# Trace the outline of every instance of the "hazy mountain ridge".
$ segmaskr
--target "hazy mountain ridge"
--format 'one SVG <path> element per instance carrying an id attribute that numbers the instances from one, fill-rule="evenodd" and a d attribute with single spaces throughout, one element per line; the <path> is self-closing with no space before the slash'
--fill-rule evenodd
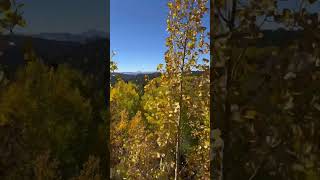
<path id="1" fill-rule="evenodd" d="M 143 72 L 137 71 L 139 72 L 117 72 L 111 73 L 111 84 L 115 84 L 115 83 L 117 80 L 119 78 L 125 81 L 126 82 L 131 82 L 136 84 L 141 85 L 145 84 L 145 77 L 146 77 L 150 80 L 154 78 L 156 78 L 160 76 L 162 74 L 159 72 Z M 201 71 L 192 71 L 193 76 L 194 75 L 198 75 L 202 73 Z"/>
<path id="2" fill-rule="evenodd" d="M 146 74 L 146 75 L 149 74 L 157 73 L 157 71 L 148 71 L 150 72 L 146 71 L 146 72 L 141 71 L 137 71 L 135 72 L 116 72 L 114 73 L 129 75 L 133 75 Z"/>
<path id="3" fill-rule="evenodd" d="M 101 73 L 104 72 L 105 62 L 108 58 L 107 53 L 109 50 L 107 33 L 93 30 L 78 34 L 64 33 L 59 34 L 51 33 L 43 33 L 39 35 L 32 36 L 20 35 L 8 36 L 10 35 L 4 35 L 0 36 L 1 41 L 0 44 L 0 66 L 4 67 L 9 72 L 14 72 L 18 66 L 26 64 L 25 63 L 23 50 L 27 41 L 31 41 L 36 54 L 48 65 L 66 63 L 75 68 L 79 69 L 84 72 L 89 72 L 93 74 L 97 72 Z M 264 36 L 258 40 L 258 47 L 261 48 L 271 46 L 280 46 L 286 44 L 289 40 L 293 40 L 301 38 L 301 31 L 288 31 L 281 29 L 277 30 L 267 30 L 263 31 Z M 112 74 L 111 81 L 113 82 L 116 73 L 126 81 L 143 82 L 146 74 L 151 78 L 159 76 L 160 73 L 156 72 L 137 72 L 117 72 Z"/>
<path id="4" fill-rule="evenodd" d="M 152 79 L 160 76 L 162 74 L 158 72 L 145 72 L 147 73 L 139 72 L 113 72 L 115 73 L 111 73 L 111 84 L 114 84 L 117 80 L 119 78 L 127 82 L 132 82 L 138 84 L 143 84 L 145 81 L 145 76 L 148 76 L 149 79 Z"/>
<path id="5" fill-rule="evenodd" d="M 28 46 L 27 44 L 31 45 L 35 52 L 36 56 L 40 57 L 41 61 L 48 65 L 53 66 L 60 64 L 66 63 L 73 68 L 80 70 L 82 72 L 91 74 L 99 79 L 103 79 L 105 69 L 104 69 L 107 57 L 107 53 L 109 50 L 109 43 L 105 43 L 109 40 L 102 38 L 89 41 L 84 43 L 73 41 L 59 41 L 20 35 L 8 36 L 0 36 L 1 41 L 0 46 L 0 66 L 5 70 L 7 75 L 13 75 L 17 68 L 26 64 L 26 61 L 24 55 L 25 47 Z"/>
<path id="6" fill-rule="evenodd" d="M 30 35 L 31 37 L 44 39 L 49 40 L 64 41 L 75 42 L 86 43 L 84 42 L 100 39 L 107 39 L 107 33 L 102 31 L 92 30 L 90 30 L 85 32 L 76 34 L 72 33 L 42 33 Z"/>

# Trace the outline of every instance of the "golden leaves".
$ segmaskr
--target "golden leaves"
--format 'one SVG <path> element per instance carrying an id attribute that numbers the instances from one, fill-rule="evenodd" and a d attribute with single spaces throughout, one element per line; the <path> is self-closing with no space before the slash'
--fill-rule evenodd
<path id="1" fill-rule="evenodd" d="M 157 69 L 158 71 L 162 69 L 163 68 L 163 64 L 159 64 L 157 67 Z"/>
<path id="2" fill-rule="evenodd" d="M 197 139 L 197 144 L 192 146 L 193 150 L 191 154 L 187 154 L 189 160 L 195 162 L 205 162 L 200 166 L 198 163 L 199 177 L 207 177 L 209 165 L 209 135 L 210 131 L 209 124 L 209 86 L 203 85 L 208 83 L 209 78 L 208 73 L 193 78 L 191 74 L 191 70 L 198 69 L 208 71 L 208 69 L 199 64 L 197 60 L 204 52 L 208 52 L 206 44 L 205 27 L 202 26 L 201 21 L 204 14 L 206 0 L 172 0 L 168 3 L 169 11 L 169 15 L 167 21 L 167 30 L 169 34 L 166 40 L 165 44 L 168 50 L 164 53 L 165 64 L 158 64 L 157 71 L 162 70 L 162 74 L 160 77 L 150 80 L 144 88 L 144 92 L 141 103 L 143 115 L 137 115 L 125 121 L 127 128 L 132 130 L 123 129 L 127 137 L 120 135 L 128 146 L 123 146 L 129 154 L 122 158 L 130 168 L 136 168 L 135 172 L 139 173 L 144 170 L 143 167 L 150 172 L 155 172 L 153 178 L 166 174 L 165 169 L 169 170 L 174 168 L 174 164 L 175 141 L 178 130 L 181 118 L 193 130 L 187 135 Z M 160 168 L 148 167 L 144 166 L 146 154 L 150 154 L 149 158 L 153 163 L 158 162 L 161 158 Z M 154 146 L 153 152 L 143 152 L 151 147 L 149 146 Z M 130 178 L 142 178 L 137 175 L 130 174 Z M 114 100 L 116 95 L 112 94 L 112 100 Z M 198 44 L 202 44 L 201 50 Z M 147 136 L 151 138 L 145 138 Z"/>
<path id="3" fill-rule="evenodd" d="M 255 119 L 257 115 L 257 112 L 253 110 L 247 110 L 244 117 L 248 119 Z"/>
<path id="4" fill-rule="evenodd" d="M 187 46 L 189 49 L 194 49 L 195 45 L 195 43 L 191 41 L 191 42 L 188 43 Z"/>

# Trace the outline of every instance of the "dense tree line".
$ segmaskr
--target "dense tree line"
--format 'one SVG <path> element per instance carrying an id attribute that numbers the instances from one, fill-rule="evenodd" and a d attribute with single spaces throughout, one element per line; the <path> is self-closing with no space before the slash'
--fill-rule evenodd
<path id="1" fill-rule="evenodd" d="M 28 63 L 26 67 L 22 68 L 17 72 L 14 80 L 10 80 L 7 84 L 2 86 L 0 100 L 1 147 L 1 176 L 10 179 L 23 179 L 28 178 L 33 179 L 40 175 L 46 180 L 46 176 L 58 176 L 59 173 L 63 179 L 76 175 L 80 172 L 83 163 L 92 155 L 99 157 L 105 156 L 105 152 L 101 152 L 101 145 L 105 144 L 105 124 L 102 118 L 102 108 L 98 111 L 95 100 L 91 95 L 89 79 L 82 75 L 77 71 L 65 65 L 61 65 L 55 70 L 35 60 Z M 89 158 L 90 162 L 96 159 Z"/>

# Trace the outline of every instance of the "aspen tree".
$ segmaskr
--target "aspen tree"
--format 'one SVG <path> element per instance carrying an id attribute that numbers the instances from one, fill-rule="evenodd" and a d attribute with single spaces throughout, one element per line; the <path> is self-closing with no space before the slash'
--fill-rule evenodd
<path id="1" fill-rule="evenodd" d="M 183 124 L 183 120 L 185 105 L 186 97 L 185 86 L 187 86 L 185 79 L 186 77 L 191 75 L 193 70 L 195 70 L 199 67 L 197 61 L 201 53 L 206 53 L 206 45 L 209 45 L 204 42 L 204 36 L 205 28 L 202 24 L 202 19 L 207 10 L 207 0 L 173 0 L 168 3 L 169 13 L 167 20 L 167 30 L 169 35 L 166 41 L 166 45 L 168 49 L 165 54 L 165 61 L 166 65 L 163 79 L 168 81 L 170 93 L 171 96 L 174 100 L 178 110 L 177 113 L 178 113 L 176 121 L 175 156 L 175 168 L 174 179 L 178 179 L 181 169 L 181 162 L 180 157 L 182 156 L 181 151 L 181 132 Z"/>

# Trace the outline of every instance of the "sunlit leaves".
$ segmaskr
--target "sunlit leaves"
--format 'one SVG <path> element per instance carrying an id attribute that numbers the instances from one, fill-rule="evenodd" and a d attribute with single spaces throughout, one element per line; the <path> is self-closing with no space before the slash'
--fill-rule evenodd
<path id="1" fill-rule="evenodd" d="M 138 94 L 136 85 L 135 85 L 131 83 L 127 83 L 122 80 L 120 80 L 111 88 L 110 95 L 110 103 L 112 104 L 111 108 L 112 116 L 117 116 L 121 111 L 125 110 L 129 113 L 129 117 L 130 117 L 134 116 L 137 110 L 138 106 L 139 95 Z"/>
<path id="2" fill-rule="evenodd" d="M 165 54 L 166 70 L 163 75 L 166 79 L 161 84 L 169 87 L 168 100 L 172 104 L 178 104 L 177 108 L 171 107 L 167 104 L 167 118 L 162 120 L 167 123 L 172 122 L 174 126 L 176 122 L 178 124 L 184 123 L 191 128 L 193 128 L 192 135 L 196 138 L 200 138 L 198 146 L 194 148 L 194 153 L 201 153 L 196 156 L 190 154 L 188 158 L 191 165 L 193 160 L 195 163 L 199 158 L 203 158 L 208 160 L 209 154 L 206 153 L 209 147 L 205 145 L 209 140 L 209 128 L 208 123 L 203 124 L 202 121 L 209 122 L 208 109 L 208 103 L 207 103 L 209 89 L 201 89 L 209 86 L 203 86 L 199 90 L 201 91 L 195 91 L 198 87 L 199 84 L 188 80 L 192 78 L 191 71 L 198 70 L 204 72 L 203 76 L 198 77 L 198 81 L 202 83 L 209 79 L 205 72 L 209 69 L 204 66 L 208 66 L 206 61 L 201 62 L 204 64 L 198 64 L 198 58 L 207 53 L 209 46 L 205 46 L 207 38 L 205 35 L 206 28 L 203 26 L 201 21 L 204 15 L 207 11 L 207 1 L 170 1 L 168 5 L 169 9 L 169 15 L 167 21 L 168 28 L 167 29 L 169 35 L 166 43 L 168 50 Z M 206 173 L 206 172 L 205 168 L 201 170 L 199 170 L 204 178 Z M 179 131 L 178 130 L 171 132 L 174 138 L 174 133 Z M 197 168 L 196 163 L 193 168 Z M 182 127 L 178 126 L 176 127 L 179 129 Z M 189 138 L 184 136 L 180 138 Z M 178 99 L 181 95 L 182 99 Z M 204 111 L 200 110 L 202 107 Z M 201 151 L 198 151 L 200 147 Z"/>
<path id="3" fill-rule="evenodd" d="M 202 0 L 194 1 L 188 0 L 174 0 L 168 2 L 169 13 L 167 20 L 167 28 L 168 36 L 165 43 L 167 50 L 164 55 L 165 64 L 160 64 L 156 69 L 162 73 L 160 77 L 148 81 L 144 88 L 144 93 L 141 98 L 135 95 L 135 86 L 131 84 L 120 81 L 111 89 L 111 112 L 113 120 L 111 133 L 112 135 L 113 158 L 117 174 L 123 177 L 137 179 L 171 179 L 174 173 L 177 133 L 181 130 L 182 145 L 180 151 L 184 153 L 180 155 L 189 163 L 188 167 L 184 167 L 184 172 L 180 174 L 182 178 L 191 176 L 193 171 L 198 173 L 195 176 L 199 179 L 208 179 L 209 175 L 209 75 L 209 61 L 205 59 L 199 63 L 198 60 L 209 52 L 208 38 L 206 29 L 203 25 L 202 18 L 209 11 L 206 7 L 208 0 Z M 200 75 L 195 75 L 191 72 L 196 70 L 201 71 Z"/>

